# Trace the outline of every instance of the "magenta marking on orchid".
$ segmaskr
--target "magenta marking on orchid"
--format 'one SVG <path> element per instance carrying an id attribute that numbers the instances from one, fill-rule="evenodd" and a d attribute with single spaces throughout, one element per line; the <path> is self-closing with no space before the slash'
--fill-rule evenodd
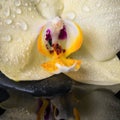
<path id="1" fill-rule="evenodd" d="M 62 29 L 61 28 L 60 33 L 58 37 L 59 39 L 63 40 L 67 38 L 67 34 L 65 24 Z"/>
<path id="2" fill-rule="evenodd" d="M 49 41 L 50 40 L 52 39 L 51 34 L 50 28 L 49 30 L 48 28 L 46 32 L 46 36 L 45 40 Z"/>
<path id="3" fill-rule="evenodd" d="M 52 38 L 50 29 L 47 29 L 46 31 L 46 35 L 45 40 L 49 42 L 47 43 L 51 44 L 49 45 L 52 46 Z"/>

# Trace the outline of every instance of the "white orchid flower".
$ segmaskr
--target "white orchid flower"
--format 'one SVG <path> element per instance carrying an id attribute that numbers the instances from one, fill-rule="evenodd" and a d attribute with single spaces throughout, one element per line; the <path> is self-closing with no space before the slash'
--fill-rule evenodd
<path id="1" fill-rule="evenodd" d="M 77 23 L 81 28 L 83 32 L 83 44 L 81 48 L 77 51 L 71 52 L 70 58 L 72 58 L 78 61 L 81 60 L 82 62 L 80 67 L 80 62 L 77 68 L 81 67 L 78 71 L 72 71 L 65 73 L 67 75 L 77 81 L 87 83 L 107 85 L 115 84 L 120 83 L 120 62 L 116 55 L 119 50 L 120 52 L 120 21 L 119 23 L 120 15 L 120 0 L 115 1 L 111 0 L 102 1 L 102 0 L 57 0 L 9 0 L 5 1 L 1 0 L 0 3 L 0 71 L 10 78 L 16 81 L 25 80 L 41 80 L 50 76 L 54 74 L 44 69 L 40 65 L 44 62 L 49 60 L 49 58 L 40 54 L 37 47 L 39 36 L 43 26 L 48 25 L 48 22 L 58 16 L 60 16 L 63 21 L 66 19 L 73 23 Z M 73 67 L 73 63 L 68 67 L 64 67 L 69 71 Z M 55 62 L 59 67 L 60 69 L 60 65 Z M 57 71 L 58 73 L 63 71 Z M 75 64 L 76 61 L 72 62 Z"/>

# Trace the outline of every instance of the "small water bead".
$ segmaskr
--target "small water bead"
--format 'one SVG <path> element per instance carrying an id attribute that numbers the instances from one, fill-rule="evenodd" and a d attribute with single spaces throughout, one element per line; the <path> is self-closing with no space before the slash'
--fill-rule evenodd
<path id="1" fill-rule="evenodd" d="M 32 8 L 35 10 L 36 10 L 36 7 Z"/>
<path id="2" fill-rule="evenodd" d="M 27 7 L 28 5 L 28 3 L 26 3 L 23 5 Z"/>
<path id="3" fill-rule="evenodd" d="M 12 24 L 12 20 L 11 19 L 7 19 L 6 18 L 5 23 L 8 25 Z"/>
<path id="4" fill-rule="evenodd" d="M 88 12 L 90 11 L 90 8 L 86 6 L 83 6 L 83 11 Z"/>
<path id="5" fill-rule="evenodd" d="M 34 18 L 33 14 L 31 17 Z"/>
<path id="6" fill-rule="evenodd" d="M 26 23 L 24 22 L 22 22 L 21 25 L 21 29 L 25 31 L 29 28 L 28 27 Z"/>
<path id="7" fill-rule="evenodd" d="M 10 12 L 11 12 L 9 7 L 4 10 L 4 14 L 6 17 L 10 16 Z"/>
<path id="8" fill-rule="evenodd" d="M 102 4 L 98 3 L 97 2 L 96 7 L 100 8 L 98 7 L 101 7 L 101 5 Z"/>
<path id="9" fill-rule="evenodd" d="M 13 14 L 12 17 L 15 18 L 16 16 L 17 15 Z"/>
<path id="10" fill-rule="evenodd" d="M 28 25 L 23 21 L 21 22 L 17 22 L 16 25 L 19 26 L 22 30 L 26 31 L 28 29 Z"/>
<path id="11" fill-rule="evenodd" d="M 19 8 L 17 8 L 16 11 L 17 14 L 21 14 L 22 12 L 23 11 Z"/>
<path id="12" fill-rule="evenodd" d="M 12 40 L 12 39 L 11 35 L 4 35 L 6 36 L 2 36 L 1 40 L 3 41 L 7 41 L 8 42 Z"/>
<path id="13" fill-rule="evenodd" d="M 32 11 L 32 8 L 30 7 L 27 9 L 30 11 Z"/>
<path id="14" fill-rule="evenodd" d="M 15 0 L 14 2 L 15 6 L 19 7 L 21 4 L 21 0 Z"/>
<path id="15" fill-rule="evenodd" d="M 74 12 L 68 12 L 67 14 L 67 18 L 71 20 L 74 20 L 76 16 Z"/>

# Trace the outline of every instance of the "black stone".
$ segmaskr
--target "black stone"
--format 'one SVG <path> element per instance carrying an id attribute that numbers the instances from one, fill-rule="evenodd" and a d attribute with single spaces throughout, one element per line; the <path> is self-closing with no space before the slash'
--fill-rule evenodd
<path id="1" fill-rule="evenodd" d="M 33 95 L 39 97 L 43 96 L 46 97 L 51 97 L 57 95 L 64 94 L 70 90 L 72 85 L 72 79 L 71 79 L 65 75 L 63 74 L 55 75 L 46 79 L 45 79 L 38 81 L 26 81 L 16 82 L 12 80 L 11 80 L 1 73 L 0 74 L 0 86 L 4 87 L 5 88 L 9 88 L 25 92 Z"/>
<path id="2" fill-rule="evenodd" d="M 6 110 L 0 107 L 0 117 Z"/>
<path id="3" fill-rule="evenodd" d="M 120 91 L 116 93 L 115 96 L 120 99 Z"/>
<path id="4" fill-rule="evenodd" d="M 8 99 L 9 97 L 9 95 L 7 91 L 2 88 L 0 88 L 0 102 L 2 102 Z"/>

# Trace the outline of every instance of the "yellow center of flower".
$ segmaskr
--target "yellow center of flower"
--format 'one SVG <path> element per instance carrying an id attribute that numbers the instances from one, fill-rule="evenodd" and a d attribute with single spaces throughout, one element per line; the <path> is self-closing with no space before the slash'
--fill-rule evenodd
<path id="1" fill-rule="evenodd" d="M 49 22 L 43 26 L 38 37 L 38 48 L 39 52 L 46 56 L 50 58 L 50 61 L 46 62 L 40 65 L 44 68 L 44 69 L 50 72 L 58 74 L 58 73 L 71 71 L 75 71 L 79 69 L 80 67 L 81 62 L 82 61 L 78 60 L 67 58 L 69 55 L 76 51 L 81 47 L 82 41 L 82 33 L 80 27 L 75 23 L 71 21 L 65 20 L 59 19 L 61 18 L 56 17 L 56 18 Z"/>

